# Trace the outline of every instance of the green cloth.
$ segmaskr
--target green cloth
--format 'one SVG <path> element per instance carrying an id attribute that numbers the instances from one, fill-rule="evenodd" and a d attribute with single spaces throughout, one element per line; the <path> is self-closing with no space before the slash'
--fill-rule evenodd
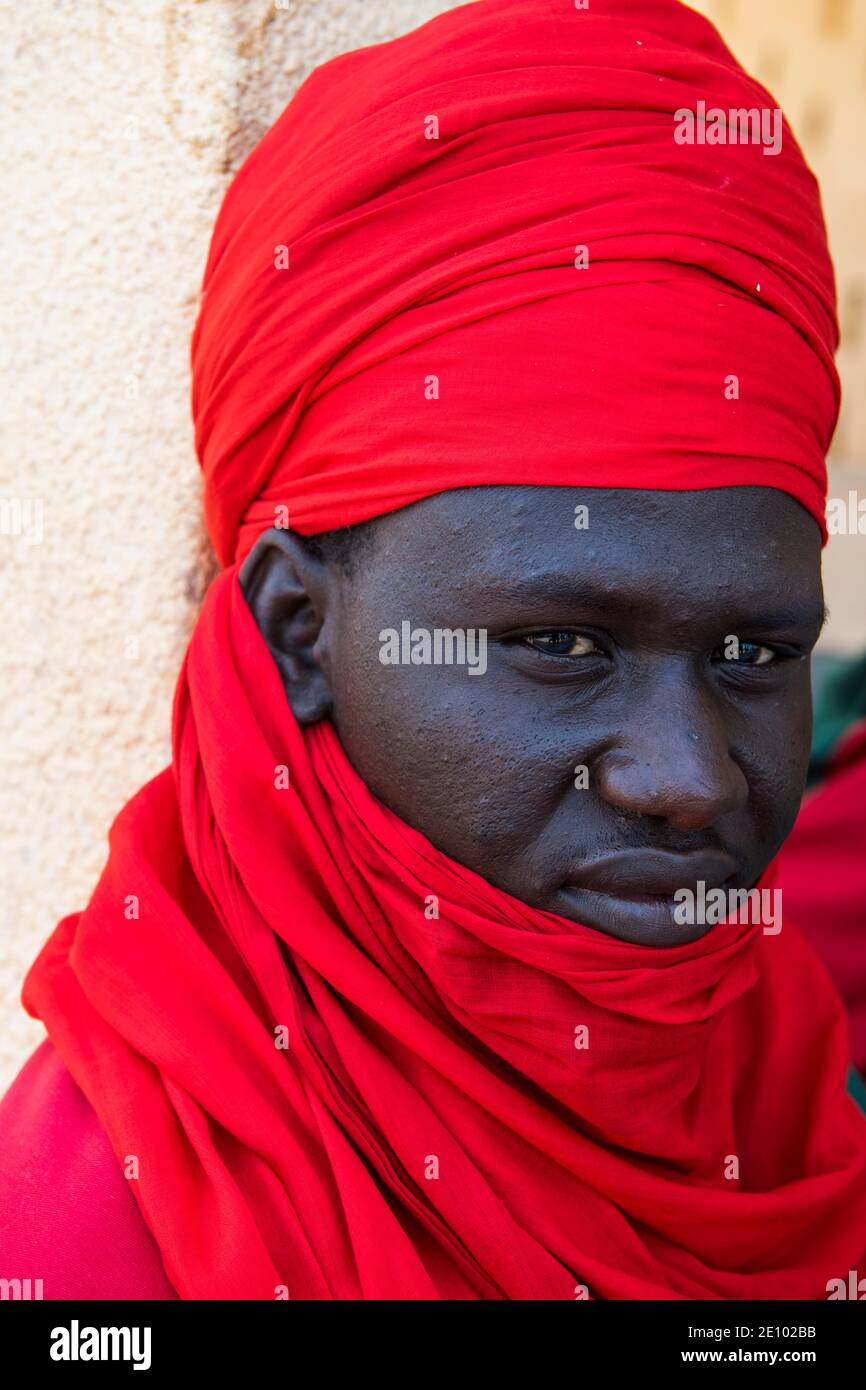
<path id="1" fill-rule="evenodd" d="M 852 658 L 835 659 L 831 664 L 823 667 L 816 661 L 813 668 L 815 677 L 813 684 L 814 704 L 813 736 L 807 785 L 812 786 L 822 778 L 830 755 L 841 737 L 851 725 L 866 716 L 866 651 Z"/>
<path id="2" fill-rule="evenodd" d="M 849 1067 L 846 1090 L 865 1115 L 866 1113 L 866 1081 L 854 1067 Z"/>

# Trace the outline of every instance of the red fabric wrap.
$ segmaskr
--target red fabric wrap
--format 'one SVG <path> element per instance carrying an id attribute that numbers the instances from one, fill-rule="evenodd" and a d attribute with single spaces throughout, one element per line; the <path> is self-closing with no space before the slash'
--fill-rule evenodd
<path id="1" fill-rule="evenodd" d="M 227 192 L 213 233 L 192 353 L 197 450 L 204 470 L 207 522 L 223 563 L 245 553 L 282 505 L 303 534 L 345 526 L 448 488 L 496 482 L 687 489 L 759 483 L 787 490 L 824 525 L 825 457 L 838 413 L 835 292 L 817 186 L 786 123 L 780 154 L 765 156 L 761 144 L 677 144 L 673 114 L 681 108 L 775 108 L 773 97 L 744 73 L 707 20 L 671 0 L 596 0 L 583 12 L 569 0 L 482 0 L 448 13 L 395 42 L 340 56 L 313 73 L 247 160 Z M 739 377 L 740 398 L 725 399 L 725 379 Z M 427 117 L 439 120 L 439 140 L 425 139 Z M 439 399 L 424 395 L 429 376 L 439 378 Z M 288 248 L 288 269 L 275 268 L 278 246 Z M 575 268 L 579 246 L 587 247 L 589 265 Z"/>
<path id="2" fill-rule="evenodd" d="M 448 858 L 378 802 L 353 771 L 329 723 L 302 734 L 288 709 L 281 680 L 231 569 L 212 584 L 185 661 L 175 709 L 174 767 L 143 788 L 113 824 L 109 864 L 86 911 L 63 922 L 31 970 L 24 993 L 100 1117 L 119 1159 L 137 1154 L 141 1176 L 131 1186 L 181 1297 L 272 1298 L 281 1283 L 293 1298 L 573 1298 L 578 1284 L 606 1298 L 826 1298 L 828 1279 L 846 1277 L 866 1252 L 866 1123 L 844 1091 L 848 1039 L 840 1001 L 813 952 L 793 928 L 766 937 L 759 926 L 722 924 L 688 946 L 658 949 L 630 945 L 517 902 Z M 275 787 L 275 767 L 290 768 L 290 790 Z M 589 1049 L 574 1048 L 578 1025 L 589 1027 Z M 139 899 L 140 920 L 125 917 L 129 894 Z M 439 920 L 424 915 L 430 893 L 439 899 Z M 275 1047 L 275 1028 L 288 1028 L 288 1050 Z M 739 1160 L 739 1179 L 724 1176 L 731 1155 Z"/>
<path id="3" fill-rule="evenodd" d="M 866 1125 L 845 1093 L 846 1035 L 840 1001 L 800 935 L 724 923 L 687 947 L 638 948 L 522 904 L 449 859 L 374 799 L 350 765 L 330 724 L 298 729 L 270 653 L 242 597 L 235 564 L 212 584 L 185 659 L 175 701 L 173 766 L 140 791 L 113 824 L 109 862 L 86 910 L 62 922 L 29 973 L 24 995 L 103 1123 L 117 1158 L 139 1157 L 133 1192 L 181 1297 L 273 1298 L 282 1284 L 292 1297 L 574 1298 L 579 1284 L 603 1298 L 814 1298 L 858 1264 L 866 1247 Z M 353 523 L 449 487 L 498 482 L 702 488 L 738 483 L 778 485 L 822 519 L 823 455 L 836 413 L 834 293 L 815 186 L 787 129 L 783 153 L 675 145 L 671 113 L 699 98 L 736 106 L 770 100 L 743 74 L 706 21 L 676 4 L 481 0 L 391 44 L 342 57 L 314 74 L 242 169 L 226 197 L 211 248 L 193 354 L 195 408 L 210 527 L 224 562 L 242 555 L 281 504 L 302 533 Z M 741 376 L 740 402 L 724 400 L 725 374 Z M 423 140 L 427 115 L 439 115 L 441 141 Z M 290 246 L 290 270 L 273 269 L 278 244 Z M 589 245 L 590 269 L 572 266 L 577 244 Z M 424 399 L 427 375 L 440 376 L 440 399 Z M 578 1026 L 589 1028 L 590 1048 L 574 1047 Z"/>

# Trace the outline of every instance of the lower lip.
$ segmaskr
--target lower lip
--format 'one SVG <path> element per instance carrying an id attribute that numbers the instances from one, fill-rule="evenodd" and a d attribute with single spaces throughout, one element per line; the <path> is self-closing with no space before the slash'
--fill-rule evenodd
<path id="1" fill-rule="evenodd" d="M 698 939 L 711 929 L 710 925 L 677 922 L 674 915 L 677 906 L 672 896 L 637 894 L 622 896 L 612 893 L 569 886 L 560 891 L 560 914 L 582 925 L 594 928 L 612 937 L 637 944 L 664 946 L 684 944 Z"/>

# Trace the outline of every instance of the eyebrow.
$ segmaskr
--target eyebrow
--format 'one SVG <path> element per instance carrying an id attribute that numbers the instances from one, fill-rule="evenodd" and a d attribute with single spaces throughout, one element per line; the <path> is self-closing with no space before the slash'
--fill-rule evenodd
<path id="1" fill-rule="evenodd" d="M 518 604 L 536 603 L 576 608 L 602 610 L 614 614 L 621 612 L 634 615 L 637 609 L 634 593 L 626 593 L 619 587 L 607 586 L 596 579 L 584 581 L 569 579 L 558 571 L 530 575 L 518 583 L 511 579 L 480 573 L 471 576 L 464 592 L 464 597 L 479 603 L 488 602 L 493 597 Z M 780 631 L 808 627 L 822 631 L 830 616 L 830 608 L 807 601 L 802 605 L 760 612 L 755 605 L 755 614 L 740 624 L 759 623 L 763 629 Z"/>
<path id="2" fill-rule="evenodd" d="M 558 571 L 531 575 L 517 581 L 480 572 L 471 575 L 465 591 L 468 597 L 485 601 L 493 594 L 515 602 L 534 601 L 603 608 L 634 607 L 634 601 L 618 587 L 611 587 L 594 580 L 583 581 L 567 577 Z"/>

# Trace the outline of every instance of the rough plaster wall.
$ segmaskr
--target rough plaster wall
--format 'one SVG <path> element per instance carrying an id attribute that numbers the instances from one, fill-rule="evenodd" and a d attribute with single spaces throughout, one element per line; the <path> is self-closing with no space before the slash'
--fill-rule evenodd
<path id="1" fill-rule="evenodd" d="M 41 1032 L 17 1003 L 23 971 L 56 918 L 84 904 L 104 856 L 107 825 L 125 799 L 168 760 L 170 694 L 200 586 L 199 482 L 192 452 L 187 398 L 188 340 L 214 205 L 224 184 L 226 142 L 235 102 L 237 67 L 229 22 L 219 6 L 165 7 L 157 3 L 4 3 L 2 14 L 4 93 L 7 112 L 0 190 L 6 225 L 3 245 L 4 433 L 0 495 L 42 504 L 42 534 L 0 535 L 4 783 L 0 815 L 3 874 L 0 980 L 2 1062 L 6 1076 Z"/>
<path id="2" fill-rule="evenodd" d="M 3 890 L 0 923 L 0 1089 L 42 1035 L 17 1002 L 24 970 L 58 918 L 84 905 L 104 859 L 106 828 L 124 800 L 169 760 L 170 701 L 179 662 L 211 568 L 199 517 L 199 487 L 188 408 L 188 344 L 212 220 L 229 176 L 313 66 L 336 53 L 395 35 L 450 7 L 446 0 L 53 0 L 0 0 L 5 132 L 0 167 L 0 204 L 3 208 L 4 403 L 0 497 L 22 508 L 1 536 L 3 797 L 0 803 L 0 858 Z M 864 165 L 857 160 L 857 115 L 862 133 L 866 6 L 819 0 L 708 0 L 701 7 L 720 23 L 734 50 L 768 80 L 794 119 L 813 121 L 804 143 L 822 178 L 843 281 L 850 346 L 845 362 L 850 396 L 864 361 Z M 863 400 L 846 415 L 844 454 L 855 462 L 866 458 Z M 861 614 L 843 607 L 838 641 L 848 645 L 866 637 Z M 847 561 L 834 588 L 852 591 Z"/>

